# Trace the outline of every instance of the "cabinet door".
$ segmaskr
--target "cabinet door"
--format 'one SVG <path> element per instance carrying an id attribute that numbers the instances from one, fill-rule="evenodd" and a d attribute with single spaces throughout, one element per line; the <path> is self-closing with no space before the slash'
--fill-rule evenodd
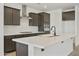
<path id="1" fill-rule="evenodd" d="M 49 25 L 50 25 L 50 14 L 46 13 L 44 15 L 44 24 Z"/>
<path id="2" fill-rule="evenodd" d="M 63 12 L 62 15 L 62 20 L 64 21 L 71 20 L 75 20 L 75 11 L 70 11 L 66 12 Z"/>
<path id="3" fill-rule="evenodd" d="M 11 10 L 13 11 L 13 22 L 12 20 L 13 25 L 20 25 L 20 10 L 16 9 Z"/>
<path id="4" fill-rule="evenodd" d="M 7 25 L 12 25 L 12 9 L 8 7 L 5 6 L 4 9 L 4 24 Z"/>
<path id="5" fill-rule="evenodd" d="M 9 51 L 10 47 L 10 43 L 9 39 L 10 41 L 9 37 L 4 37 L 4 52 L 5 52 Z"/>
<path id="6" fill-rule="evenodd" d="M 50 14 L 46 13 L 44 13 L 44 31 L 50 31 Z"/>
<path id="7" fill-rule="evenodd" d="M 32 26 L 38 26 L 38 14 L 34 13 L 29 13 L 29 15 L 32 19 L 29 20 L 29 25 Z"/>
<path id="8" fill-rule="evenodd" d="M 39 15 L 38 24 L 38 31 L 44 31 L 44 16 L 41 12 Z"/>
<path id="9" fill-rule="evenodd" d="M 39 25 L 42 25 L 40 26 L 44 25 L 44 16 L 41 12 L 39 15 L 39 20 L 38 21 Z"/>
<path id="10" fill-rule="evenodd" d="M 16 55 L 19 56 L 28 56 L 28 45 L 23 44 L 19 43 L 16 43 Z"/>
<path id="11" fill-rule="evenodd" d="M 11 37 L 8 36 L 4 38 L 4 51 L 7 52 L 14 50 L 12 48 L 12 44 L 11 39 L 12 41 Z"/>
<path id="12" fill-rule="evenodd" d="M 33 19 L 34 17 L 33 22 L 33 26 L 38 26 L 38 14 L 34 14 Z"/>
<path id="13" fill-rule="evenodd" d="M 16 49 L 16 43 L 12 41 L 12 38 L 15 38 L 12 36 L 5 36 L 4 39 L 4 50 L 5 54 L 7 52 L 15 51 Z"/>

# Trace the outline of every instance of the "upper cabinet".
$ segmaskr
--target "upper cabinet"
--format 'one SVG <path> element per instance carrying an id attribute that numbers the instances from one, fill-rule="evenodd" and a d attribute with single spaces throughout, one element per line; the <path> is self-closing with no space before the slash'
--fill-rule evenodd
<path id="1" fill-rule="evenodd" d="M 68 12 L 63 12 L 62 15 L 62 20 L 65 21 L 71 20 L 75 20 L 75 11 L 66 11 Z"/>
<path id="2" fill-rule="evenodd" d="M 29 26 L 38 26 L 38 14 L 34 13 L 30 12 L 32 13 L 29 13 L 29 15 L 32 19 L 29 20 Z"/>
<path id="3" fill-rule="evenodd" d="M 12 25 L 12 8 L 9 8 L 5 6 L 4 9 L 4 24 L 7 25 Z"/>
<path id="4" fill-rule="evenodd" d="M 38 24 L 38 31 L 49 31 L 50 29 L 50 14 L 49 13 L 41 12 L 43 13 L 39 13 L 39 17 Z"/>
<path id="5" fill-rule="evenodd" d="M 48 13 L 43 12 L 39 13 L 31 13 L 33 12 L 29 13 L 29 16 L 33 19 L 29 19 L 29 26 L 38 26 L 38 31 L 49 31 L 50 29 L 50 14 Z"/>
<path id="6" fill-rule="evenodd" d="M 20 10 L 16 9 L 13 9 L 13 25 L 20 25 Z"/>
<path id="7" fill-rule="evenodd" d="M 38 26 L 38 31 L 49 31 L 50 27 L 50 14 L 48 13 L 43 12 L 39 13 L 31 13 L 33 12 L 29 13 L 29 16 L 33 19 L 29 19 L 29 26 Z"/>
<path id="8" fill-rule="evenodd" d="M 20 10 L 18 9 L 13 8 L 5 6 L 4 7 L 4 25 L 20 25 Z"/>

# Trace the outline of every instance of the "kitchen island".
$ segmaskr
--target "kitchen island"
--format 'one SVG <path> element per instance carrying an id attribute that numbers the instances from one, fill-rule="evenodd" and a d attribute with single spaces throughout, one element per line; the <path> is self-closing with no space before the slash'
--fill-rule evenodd
<path id="1" fill-rule="evenodd" d="M 16 48 L 19 49 L 15 51 L 17 52 L 17 55 L 19 55 L 19 53 L 21 50 L 20 56 L 22 53 L 22 55 L 26 55 L 25 54 L 29 56 L 66 56 L 70 54 L 73 50 L 73 43 L 75 35 L 71 33 L 63 33 L 63 34 L 55 36 L 52 36 L 49 34 L 40 35 L 32 37 L 22 38 L 13 39 L 14 42 L 15 40 L 16 44 Z M 20 50 L 19 52 L 18 50 L 19 50 Z"/>

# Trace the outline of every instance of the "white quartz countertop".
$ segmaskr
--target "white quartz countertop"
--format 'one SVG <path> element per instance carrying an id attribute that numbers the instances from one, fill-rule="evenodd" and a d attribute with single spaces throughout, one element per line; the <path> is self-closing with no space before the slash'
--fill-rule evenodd
<path id="1" fill-rule="evenodd" d="M 13 41 L 24 44 L 29 45 L 31 45 L 35 47 L 41 48 L 45 48 L 49 46 L 57 43 L 68 39 L 75 36 L 73 33 L 64 33 L 58 36 L 50 37 L 52 35 L 48 34 L 40 35 L 36 36 L 23 38 L 19 38 L 13 39 Z"/>

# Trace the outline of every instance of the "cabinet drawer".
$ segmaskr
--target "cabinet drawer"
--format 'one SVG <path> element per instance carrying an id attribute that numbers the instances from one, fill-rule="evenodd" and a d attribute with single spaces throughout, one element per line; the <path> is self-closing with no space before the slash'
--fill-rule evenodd
<path id="1" fill-rule="evenodd" d="M 16 50 L 15 49 L 16 44 L 15 46 L 15 42 L 12 41 L 12 38 L 14 37 L 10 36 L 5 36 L 4 39 L 4 52 L 8 52 Z"/>

